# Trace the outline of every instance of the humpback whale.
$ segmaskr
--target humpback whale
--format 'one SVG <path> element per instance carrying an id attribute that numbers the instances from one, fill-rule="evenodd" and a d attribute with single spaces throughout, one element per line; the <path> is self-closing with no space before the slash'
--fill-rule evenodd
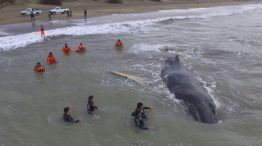
<path id="1" fill-rule="evenodd" d="M 216 107 L 213 100 L 202 85 L 199 80 L 198 80 L 194 77 L 192 73 L 185 69 L 178 56 L 177 54 L 175 57 L 168 58 L 165 63 L 165 65 L 161 72 L 161 77 L 164 83 L 166 83 L 167 87 L 171 93 L 175 94 L 176 99 L 182 100 L 185 106 L 187 112 L 192 116 L 194 120 L 205 123 L 216 123 L 218 120 L 216 112 Z"/>

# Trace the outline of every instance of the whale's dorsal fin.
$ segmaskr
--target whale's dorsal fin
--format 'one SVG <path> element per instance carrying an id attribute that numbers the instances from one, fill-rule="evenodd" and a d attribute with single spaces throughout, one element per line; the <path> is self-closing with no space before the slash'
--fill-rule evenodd
<path id="1" fill-rule="evenodd" d="M 180 61 L 179 56 L 177 54 L 175 57 L 175 61 L 179 63 Z"/>

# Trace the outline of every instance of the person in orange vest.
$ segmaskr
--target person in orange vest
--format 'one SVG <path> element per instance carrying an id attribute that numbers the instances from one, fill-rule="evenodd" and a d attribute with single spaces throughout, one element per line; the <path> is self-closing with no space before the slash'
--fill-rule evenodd
<path id="1" fill-rule="evenodd" d="M 50 52 L 47 58 L 47 62 L 49 65 L 54 64 L 57 62 L 56 59 L 55 54 L 54 56 L 52 52 Z"/>
<path id="2" fill-rule="evenodd" d="M 84 44 L 80 42 L 80 43 L 77 48 L 76 52 L 81 53 L 86 51 L 86 47 L 83 45 Z"/>
<path id="3" fill-rule="evenodd" d="M 34 71 L 38 73 L 44 72 L 45 71 L 45 67 L 40 64 L 40 62 L 37 62 L 37 64 L 34 68 Z"/>
<path id="4" fill-rule="evenodd" d="M 45 29 L 41 23 L 40 27 L 40 31 L 41 37 L 45 37 Z"/>
<path id="5" fill-rule="evenodd" d="M 71 51 L 71 49 L 67 44 L 66 42 L 65 45 L 62 49 L 62 51 L 63 51 L 65 55 L 70 55 Z"/>
<path id="6" fill-rule="evenodd" d="M 118 39 L 115 44 L 115 47 L 123 47 L 123 44 L 121 40 L 119 39 Z"/>

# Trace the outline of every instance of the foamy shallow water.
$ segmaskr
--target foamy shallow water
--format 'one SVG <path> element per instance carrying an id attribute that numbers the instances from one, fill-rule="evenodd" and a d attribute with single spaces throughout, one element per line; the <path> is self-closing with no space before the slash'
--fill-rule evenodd
<path id="1" fill-rule="evenodd" d="M 4 51 L 0 51 L 0 75 L 1 79 L 0 88 L 0 113 L 3 118 L 0 121 L 0 145 L 103 145 L 115 146 L 129 145 L 168 146 L 172 145 L 197 146 L 218 146 L 261 145 L 261 123 L 262 119 L 261 110 L 261 56 L 261 40 L 262 24 L 260 18 L 262 12 L 260 4 L 249 5 L 166 11 L 137 15 L 115 15 L 92 19 L 90 23 L 76 19 L 72 26 L 47 30 L 48 38 L 43 40 L 39 37 L 39 32 L 32 31 L 0 37 L 0 48 Z M 203 84 L 216 103 L 221 120 L 218 124 L 207 125 L 193 121 L 185 112 L 181 102 L 176 99 L 166 88 L 159 75 L 166 59 L 175 54 L 179 54 L 183 63 Z M 130 115 L 139 100 L 154 108 L 150 115 L 151 119 L 146 122 L 155 129 L 151 131 L 142 131 L 136 128 Z M 70 56 L 64 56 L 59 49 L 66 43 L 75 48 L 80 41 L 88 45 L 88 52 L 82 55 L 74 54 Z M 108 71 L 115 70 L 143 77 L 146 86 L 140 86 L 131 81 L 113 76 Z M 71 106 L 73 116 L 81 118 L 80 124 L 69 125 L 64 123 L 61 118 L 63 106 Z M 87 97 L 91 94 L 95 95 L 99 109 L 94 116 L 87 115 L 85 108 Z M 45 62 L 47 54 L 52 50 L 58 58 L 58 64 L 54 66 L 47 66 Z M 33 73 L 33 67 L 38 60 L 46 66 L 46 72 L 42 75 Z M 113 49 L 114 41 L 119 38 L 123 39 L 125 46 L 123 52 Z"/>

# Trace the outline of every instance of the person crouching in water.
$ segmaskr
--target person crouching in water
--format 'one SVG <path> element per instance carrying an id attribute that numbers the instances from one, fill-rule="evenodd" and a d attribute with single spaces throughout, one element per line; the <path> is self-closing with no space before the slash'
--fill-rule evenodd
<path id="1" fill-rule="evenodd" d="M 71 49 L 67 44 L 66 42 L 65 45 L 62 49 L 62 51 L 63 51 L 65 55 L 70 55 L 71 51 Z"/>
<path id="2" fill-rule="evenodd" d="M 78 119 L 74 119 L 70 114 L 69 111 L 69 107 L 65 107 L 64 110 L 63 119 L 65 122 L 72 123 L 77 123 L 80 121 Z"/>
<path id="3" fill-rule="evenodd" d="M 57 62 L 56 59 L 55 55 L 51 52 L 50 52 L 47 58 L 47 63 L 50 65 L 55 64 Z"/>
<path id="4" fill-rule="evenodd" d="M 94 96 L 90 95 L 88 99 L 87 107 L 87 111 L 88 113 L 93 114 L 93 112 L 99 107 L 95 106 L 94 101 Z"/>
<path id="5" fill-rule="evenodd" d="M 147 109 L 152 109 L 149 107 L 145 107 L 144 108 L 143 103 L 140 102 L 138 103 L 137 104 L 136 110 L 130 115 L 134 116 L 134 119 L 136 126 L 144 130 L 148 130 L 149 128 L 145 126 L 144 119 L 148 119 L 149 117 L 146 115 L 144 110 Z"/>
<path id="6" fill-rule="evenodd" d="M 37 73 L 41 73 L 45 71 L 45 67 L 40 64 L 42 63 L 38 62 L 37 63 L 35 67 L 34 66 L 34 71 Z"/>
<path id="7" fill-rule="evenodd" d="M 77 48 L 76 52 L 78 53 L 82 53 L 86 51 L 86 47 L 82 44 L 84 43 L 80 43 Z"/>

